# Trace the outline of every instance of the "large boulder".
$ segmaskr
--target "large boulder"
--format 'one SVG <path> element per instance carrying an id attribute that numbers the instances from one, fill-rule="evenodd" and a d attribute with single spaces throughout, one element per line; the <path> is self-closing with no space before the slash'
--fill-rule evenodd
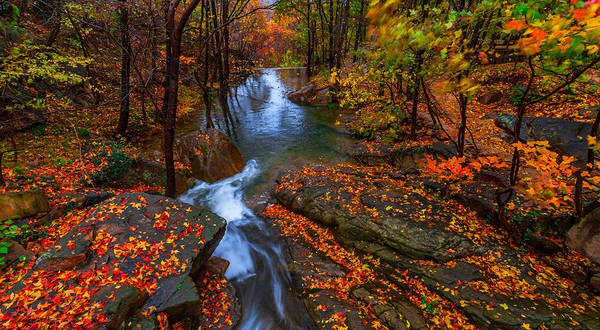
<path id="1" fill-rule="evenodd" d="M 192 166 L 192 175 L 198 179 L 207 182 L 212 183 L 239 173 L 244 169 L 245 165 L 244 159 L 239 151 L 226 134 L 216 129 L 209 129 L 205 132 L 196 131 L 184 136 L 178 140 L 175 149 L 177 153 L 178 160 L 184 164 Z"/>
<path id="2" fill-rule="evenodd" d="M 210 212 L 169 198 L 145 194 L 128 193 L 114 197 L 102 203 L 83 221 L 75 227 L 37 260 L 33 269 L 0 299 L 4 303 L 0 308 L 0 318 L 5 326 L 15 328 L 18 324 L 33 327 L 38 323 L 50 328 L 74 328 L 78 326 L 112 329 L 121 329 L 129 318 L 138 312 L 148 315 L 166 314 L 171 321 L 176 322 L 194 314 L 198 315 L 199 291 L 194 282 L 200 277 L 202 267 L 211 255 L 225 232 L 225 220 Z"/>
<path id="3" fill-rule="evenodd" d="M 49 203 L 43 191 L 39 190 L 32 190 L 28 191 L 16 192 L 14 193 L 0 194 L 0 220 L 20 218 L 26 217 L 48 212 L 50 209 Z"/>
<path id="4" fill-rule="evenodd" d="M 503 93 L 495 89 L 492 90 L 482 95 L 478 98 L 478 102 L 479 102 L 485 105 L 489 105 L 498 102 L 502 99 L 503 95 Z"/>
<path id="5" fill-rule="evenodd" d="M 543 117 L 535 118 L 527 117 L 523 119 L 520 134 L 520 140 L 525 141 L 548 141 L 551 149 L 561 155 L 573 156 L 577 158 L 576 165 L 582 165 L 586 162 L 588 147 L 588 143 L 586 138 L 591 132 L 592 124 L 588 123 L 571 121 L 555 118 L 549 118 Z M 511 115 L 502 115 L 495 120 L 495 124 L 510 134 L 514 134 L 515 117 Z"/>
<path id="6" fill-rule="evenodd" d="M 595 262 L 600 264 L 600 207 L 589 214 L 576 225 L 569 230 L 566 236 L 566 244 L 573 249 L 585 255 Z"/>
<path id="7" fill-rule="evenodd" d="M 293 102 L 299 105 L 306 106 L 325 106 L 331 103 L 331 98 L 329 95 L 329 87 L 318 89 L 314 83 L 311 83 L 298 90 L 288 94 L 288 99 Z"/>

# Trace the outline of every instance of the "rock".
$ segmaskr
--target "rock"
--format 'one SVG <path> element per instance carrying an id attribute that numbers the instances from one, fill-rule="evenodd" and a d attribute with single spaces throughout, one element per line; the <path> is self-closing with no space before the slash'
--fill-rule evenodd
<path id="1" fill-rule="evenodd" d="M 17 261 L 22 257 L 24 257 L 29 261 L 34 255 L 34 253 L 25 249 L 18 243 L 14 241 L 9 238 L 5 237 L 0 242 L 0 247 L 5 247 L 8 249 L 8 253 L 4 254 L 0 254 L 0 257 L 3 257 L 2 264 L 0 264 L 0 270 Z"/>
<path id="2" fill-rule="evenodd" d="M 239 173 L 244 169 L 245 163 L 242 156 L 231 140 L 221 131 L 214 129 L 209 129 L 206 133 L 200 132 L 193 132 L 179 139 L 176 144 L 175 148 L 179 161 L 184 164 L 192 166 L 192 175 L 198 179 L 207 182 L 212 183 Z"/>
<path id="3" fill-rule="evenodd" d="M 336 263 L 329 262 L 293 240 L 285 236 L 285 242 L 287 246 L 289 254 L 288 267 L 289 272 L 292 277 L 295 286 L 298 292 L 311 292 L 314 279 L 325 282 L 329 280 L 336 279 L 341 280 L 346 277 L 346 272 L 341 269 Z"/>
<path id="4" fill-rule="evenodd" d="M 581 282 L 582 273 L 563 274 L 557 267 L 537 268 L 537 261 L 541 266 L 549 261 L 534 254 L 527 257 L 536 260 L 533 264 L 495 233 L 495 229 L 470 210 L 450 199 L 440 202 L 436 195 L 427 193 L 417 177 L 396 178 L 389 167 L 367 167 L 345 164 L 332 166 L 308 165 L 298 171 L 281 173 L 273 196 L 289 210 L 330 227 L 334 238 L 343 247 L 371 254 L 383 262 L 375 264 L 369 263 L 369 257 L 360 260 L 375 272 L 378 280 L 357 285 L 361 287 L 372 285 L 375 289 L 364 288 L 371 293 L 385 292 L 387 298 L 391 298 L 386 280 L 398 287 L 398 294 L 402 295 L 405 290 L 414 290 L 414 285 L 406 279 L 417 279 L 427 288 L 455 306 L 457 315 L 463 315 L 478 329 L 517 329 L 529 326 L 533 329 L 543 325 L 549 329 L 572 329 L 571 319 L 577 321 L 580 329 L 600 329 L 600 314 L 584 289 L 575 285 L 565 277 Z M 301 282 L 299 287 L 310 294 L 305 301 L 306 307 L 317 324 L 322 326 L 323 319 L 328 319 L 329 305 L 342 306 L 352 312 L 352 307 L 322 291 L 317 291 Z M 402 328 L 395 315 L 390 314 L 389 303 L 377 299 L 373 300 L 357 287 L 349 291 L 372 308 L 378 319 L 391 328 Z M 311 275 L 312 279 L 325 283 L 336 280 L 334 273 L 318 266 L 318 275 Z M 303 272 L 306 264 L 312 268 L 320 260 L 309 255 L 306 262 L 296 255 L 293 267 Z M 538 276 L 541 271 L 557 275 L 563 289 L 556 291 L 555 282 L 549 276 Z M 555 304 L 564 295 L 571 297 L 568 304 Z M 580 312 L 574 313 L 571 307 L 576 304 L 584 306 Z M 411 300 L 412 304 L 405 307 L 408 312 L 419 303 Z M 408 319 L 403 307 L 393 306 Z M 283 216 L 288 221 L 300 221 L 293 217 Z M 387 302 L 396 302 L 400 300 L 393 297 Z M 417 306 L 416 315 L 424 312 Z M 326 310 L 315 307 L 320 305 L 327 306 Z"/>
<path id="5" fill-rule="evenodd" d="M 106 328 L 122 328 L 121 324 L 140 309 L 156 313 L 166 313 L 171 320 L 179 320 L 200 312 L 197 308 L 199 301 L 198 290 L 194 281 L 201 275 L 201 270 L 224 234 L 226 224 L 225 220 L 210 212 L 169 198 L 138 193 L 129 193 L 114 197 L 102 203 L 85 219 L 70 231 L 52 247 L 38 258 L 33 269 L 7 293 L 18 295 L 24 284 L 33 281 L 46 281 L 43 276 L 50 276 L 53 281 L 61 273 L 61 281 L 68 281 L 65 285 L 78 292 L 85 291 L 92 293 L 97 290 L 97 301 L 103 300 L 102 313 L 110 317 L 102 325 Z M 25 325 L 34 322 L 52 322 L 47 319 L 30 320 L 20 311 L 8 310 L 0 305 L 0 313 L 18 316 Z M 55 287 L 46 287 L 48 297 L 60 293 L 53 291 Z M 47 308 L 56 308 L 52 303 Z M 118 299 L 111 302 L 113 296 Z"/>
<path id="6" fill-rule="evenodd" d="M 356 200 L 342 192 L 344 185 L 330 179 L 334 174 L 327 175 L 328 171 L 320 172 L 318 166 L 306 170 L 315 174 L 309 177 L 300 175 L 293 178 L 301 187 L 297 189 L 279 189 L 274 193 L 274 197 L 289 209 L 326 225 L 337 226 L 339 235 L 348 239 L 369 242 L 376 242 L 389 247 L 401 254 L 417 259 L 424 259 L 445 262 L 475 254 L 478 249 L 471 241 L 462 235 L 439 228 L 433 227 L 423 221 L 417 221 L 409 216 L 410 212 L 405 210 L 405 215 L 400 213 L 393 216 L 380 216 L 375 218 L 363 212 L 350 212 L 339 205 L 357 205 Z M 402 208 L 407 209 L 405 205 L 381 203 L 376 197 L 361 194 L 360 201 L 365 208 L 378 210 L 382 214 L 387 209 Z M 355 186 L 359 186 L 362 174 L 349 170 L 348 176 Z M 421 199 L 417 195 L 404 193 L 396 197 L 406 199 L 407 204 L 411 204 L 411 199 Z M 283 174 L 277 181 L 281 182 L 291 174 Z M 320 198 L 327 194 L 328 198 Z"/>
<path id="7" fill-rule="evenodd" d="M 490 113 L 486 113 L 483 117 L 482 119 L 490 119 L 494 120 L 498 118 L 498 114 L 491 112 Z"/>
<path id="8" fill-rule="evenodd" d="M 223 275 L 230 262 L 218 257 L 212 257 L 206 264 L 202 275 L 196 281 L 200 299 L 196 306 L 200 313 L 199 317 L 193 317 L 190 322 L 195 326 L 189 329 L 220 329 L 231 330 L 236 328 L 241 319 L 242 313 L 242 307 L 236 295 L 236 291 L 233 285 Z"/>
<path id="9" fill-rule="evenodd" d="M 94 295 L 91 300 L 92 303 L 104 303 L 103 314 L 107 317 L 108 322 L 102 326 L 105 329 L 121 329 L 123 324 L 147 298 L 147 294 L 135 287 L 120 285 L 108 285 L 100 288 Z"/>
<path id="10" fill-rule="evenodd" d="M 595 118 L 598 112 L 599 110 L 600 112 L 600 105 L 597 105 L 589 107 L 580 109 L 578 112 L 580 116 L 588 118 Z"/>
<path id="11" fill-rule="evenodd" d="M 315 83 L 310 83 L 298 90 L 288 94 L 288 99 L 294 103 L 304 106 L 325 106 L 331 103 L 331 98 L 329 95 L 329 89 L 328 87 L 317 89 Z"/>
<path id="12" fill-rule="evenodd" d="M 590 284 L 595 291 L 600 292 L 600 274 L 595 274 L 590 280 Z"/>
<path id="13" fill-rule="evenodd" d="M 360 288 L 353 291 L 352 294 L 355 298 L 362 301 L 367 305 L 369 305 L 380 320 L 391 329 L 395 330 L 414 329 L 428 329 L 427 322 L 424 317 L 420 315 L 420 311 L 408 302 L 397 299 L 396 298 L 391 306 L 381 303 L 386 299 L 378 299 L 377 295 L 363 288 Z"/>
<path id="14" fill-rule="evenodd" d="M 220 257 L 215 256 L 209 259 L 205 266 L 209 272 L 221 275 L 224 275 L 228 268 L 230 264 L 230 262 Z"/>
<path id="15" fill-rule="evenodd" d="M 55 220 L 63 216 L 67 211 L 69 207 L 69 205 L 64 203 L 56 206 L 49 212 L 45 215 L 32 223 L 31 224 L 32 227 L 36 228 L 41 226 L 48 222 L 54 221 Z"/>
<path id="16" fill-rule="evenodd" d="M 114 194 L 104 191 L 100 191 L 102 192 L 92 192 L 85 195 L 82 207 L 85 208 L 93 206 L 98 204 L 106 200 L 115 196 Z"/>
<path id="17" fill-rule="evenodd" d="M 332 103 L 332 99 L 330 95 L 330 90 L 329 86 L 324 88 L 318 89 L 317 92 L 316 96 L 311 100 L 311 105 L 314 106 L 326 106 Z"/>
<path id="18" fill-rule="evenodd" d="M 543 260 L 549 265 L 553 267 L 556 271 L 558 273 L 565 277 L 570 279 L 574 282 L 581 285 L 587 281 L 589 276 L 585 270 L 579 269 L 571 266 L 571 265 L 558 262 L 554 259 L 550 257 L 544 257 Z"/>
<path id="19" fill-rule="evenodd" d="M 459 154 L 458 153 L 455 146 L 453 144 L 449 143 L 439 142 L 434 142 L 431 148 L 434 155 L 438 155 L 443 157 L 446 158 L 450 158 L 455 157 Z"/>
<path id="20" fill-rule="evenodd" d="M 562 249 L 558 244 L 547 238 L 537 233 L 534 232 L 528 235 L 529 240 L 526 242 L 538 250 L 545 253 L 552 254 L 560 252 Z"/>
<path id="21" fill-rule="evenodd" d="M 485 105 L 489 105 L 497 102 L 501 100 L 503 96 L 503 93 L 497 90 L 494 89 L 484 94 L 478 98 L 478 102 Z"/>
<path id="22" fill-rule="evenodd" d="M 0 220 L 14 219 L 32 216 L 42 213 L 47 213 L 50 209 L 48 201 L 43 191 L 39 190 L 31 190 L 29 191 L 18 192 L 12 193 L 0 194 Z"/>
<path id="23" fill-rule="evenodd" d="M 421 163 L 424 157 L 425 148 L 419 147 L 404 147 L 393 143 L 381 142 L 380 141 L 372 142 L 361 141 L 353 144 L 350 151 L 350 155 L 363 165 L 373 166 L 386 164 L 401 168 L 404 170 L 414 170 L 421 167 Z"/>
<path id="24" fill-rule="evenodd" d="M 574 250 L 586 256 L 596 263 L 600 264 L 600 207 L 589 214 L 567 232 L 565 244 Z"/>
<path id="25" fill-rule="evenodd" d="M 591 133 L 592 124 L 565 120 L 556 118 L 547 118 L 543 117 L 535 118 L 527 117 L 522 120 L 520 140 L 525 141 L 548 141 L 550 149 L 561 155 L 572 156 L 577 159 L 575 165 L 580 166 L 585 165 L 587 156 L 588 146 L 586 137 Z M 512 135 L 515 122 L 514 116 L 510 115 L 502 115 L 495 120 L 496 125 Z"/>
<path id="26" fill-rule="evenodd" d="M 178 322 L 190 315 L 197 314 L 196 310 L 200 300 L 199 293 L 193 280 L 188 276 L 183 278 L 183 280 L 174 287 L 175 291 L 170 294 L 166 301 L 159 305 L 158 310 L 167 313 L 173 322 Z"/>
<path id="27" fill-rule="evenodd" d="M 316 95 L 316 86 L 313 82 L 307 85 L 296 91 L 292 92 L 288 94 L 288 99 L 296 104 L 305 106 L 310 105 L 310 99 Z"/>
<path id="28" fill-rule="evenodd" d="M 45 125 L 48 119 L 48 112 L 44 110 L 36 110 L 28 108 L 29 109 L 12 111 L 0 110 L 0 136 L 4 136 L 30 128 L 36 125 Z M 0 96 L 0 108 L 5 108 L 1 105 L 4 103 Z"/>
<path id="29" fill-rule="evenodd" d="M 313 294 L 307 299 L 305 301 L 305 305 L 309 313 L 319 329 L 324 330 L 344 329 L 355 330 L 369 329 L 368 325 L 363 324 L 363 320 L 356 309 L 348 302 L 336 297 L 335 293 L 329 290 L 322 290 Z M 338 312 L 342 314 L 346 317 L 343 321 L 333 321 L 335 316 Z M 326 306 L 326 308 L 318 307 L 320 306 Z"/>
<path id="30" fill-rule="evenodd" d="M 138 313 L 132 317 L 127 321 L 127 325 L 126 330 L 158 330 L 162 328 L 159 325 L 155 314 L 148 317 L 142 315 Z M 168 326 L 168 320 L 167 323 Z"/>

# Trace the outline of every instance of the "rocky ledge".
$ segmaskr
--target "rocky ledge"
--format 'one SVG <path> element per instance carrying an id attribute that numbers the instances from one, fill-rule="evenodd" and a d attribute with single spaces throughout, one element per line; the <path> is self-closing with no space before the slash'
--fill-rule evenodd
<path id="1" fill-rule="evenodd" d="M 197 328 L 219 314 L 199 302 L 210 301 L 206 296 L 207 286 L 220 283 L 219 300 L 232 311 L 237 304 L 232 289 L 222 275 L 227 266 L 205 268 L 206 263 L 225 232 L 226 221 L 211 212 L 168 198 L 140 193 L 128 193 L 111 198 L 100 204 L 80 223 L 74 227 L 52 247 L 40 256 L 27 274 L 0 298 L 0 322 L 4 328 L 57 328 L 152 329 L 180 322 L 186 328 Z M 239 312 L 226 313 L 234 317 L 222 318 L 223 326 L 234 326 Z"/>
<path id="2" fill-rule="evenodd" d="M 595 329 L 600 328 L 600 305 L 588 287 L 578 285 L 562 275 L 556 267 L 567 264 L 569 269 L 579 269 L 585 272 L 591 261 L 569 249 L 551 256 L 539 255 L 533 250 L 517 249 L 504 243 L 509 241 L 505 233 L 497 230 L 474 212 L 453 200 L 445 199 L 425 188 L 418 178 L 401 175 L 391 168 L 342 165 L 335 166 L 309 165 L 298 171 L 281 174 L 274 196 L 284 207 L 272 204 L 264 213 L 281 228 L 282 235 L 292 241 L 292 271 L 304 296 L 306 306 L 320 328 L 331 329 L 342 325 L 353 329 L 384 328 L 399 329 L 435 326 L 465 329 Z M 293 239 L 300 232 L 301 238 Z"/>

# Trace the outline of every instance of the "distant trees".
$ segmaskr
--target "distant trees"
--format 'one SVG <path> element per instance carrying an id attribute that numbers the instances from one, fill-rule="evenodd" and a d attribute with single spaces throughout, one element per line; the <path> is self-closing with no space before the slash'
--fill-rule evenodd
<path id="1" fill-rule="evenodd" d="M 314 67 L 322 65 L 330 69 L 341 68 L 351 52 L 357 52 L 361 44 L 365 41 L 367 25 L 365 18 L 366 10 L 369 4 L 364 0 L 281 0 L 277 7 L 277 11 L 285 15 L 301 15 L 302 19 L 298 27 L 300 46 L 299 50 L 310 75 L 314 72 Z"/>

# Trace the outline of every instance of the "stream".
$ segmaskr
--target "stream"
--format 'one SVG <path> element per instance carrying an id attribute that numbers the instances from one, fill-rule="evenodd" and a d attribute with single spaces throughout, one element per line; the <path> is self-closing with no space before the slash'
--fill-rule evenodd
<path id="1" fill-rule="evenodd" d="M 263 69 L 250 76 L 240 85 L 232 89 L 227 101 L 215 110 L 213 119 L 215 126 L 229 135 L 248 163 L 242 173 L 212 184 L 201 182 L 180 197 L 182 201 L 207 208 L 225 218 L 228 223 L 226 234 L 214 254 L 231 262 L 225 275 L 235 286 L 242 308 L 242 318 L 238 328 L 242 330 L 273 329 L 306 329 L 308 324 L 298 311 L 305 308 L 292 289 L 291 278 L 286 265 L 282 244 L 265 222 L 256 216 L 248 205 L 251 201 L 255 205 L 265 200 L 268 193 L 267 189 L 273 184 L 278 172 L 284 169 L 298 168 L 306 161 L 337 162 L 346 160 L 345 147 L 350 144 L 350 139 L 336 123 L 342 116 L 343 111 L 296 105 L 287 99 L 286 94 L 303 86 L 307 81 L 306 70 L 301 68 Z M 205 127 L 205 118 L 199 118 L 196 123 L 183 123 L 183 127 Z"/>

